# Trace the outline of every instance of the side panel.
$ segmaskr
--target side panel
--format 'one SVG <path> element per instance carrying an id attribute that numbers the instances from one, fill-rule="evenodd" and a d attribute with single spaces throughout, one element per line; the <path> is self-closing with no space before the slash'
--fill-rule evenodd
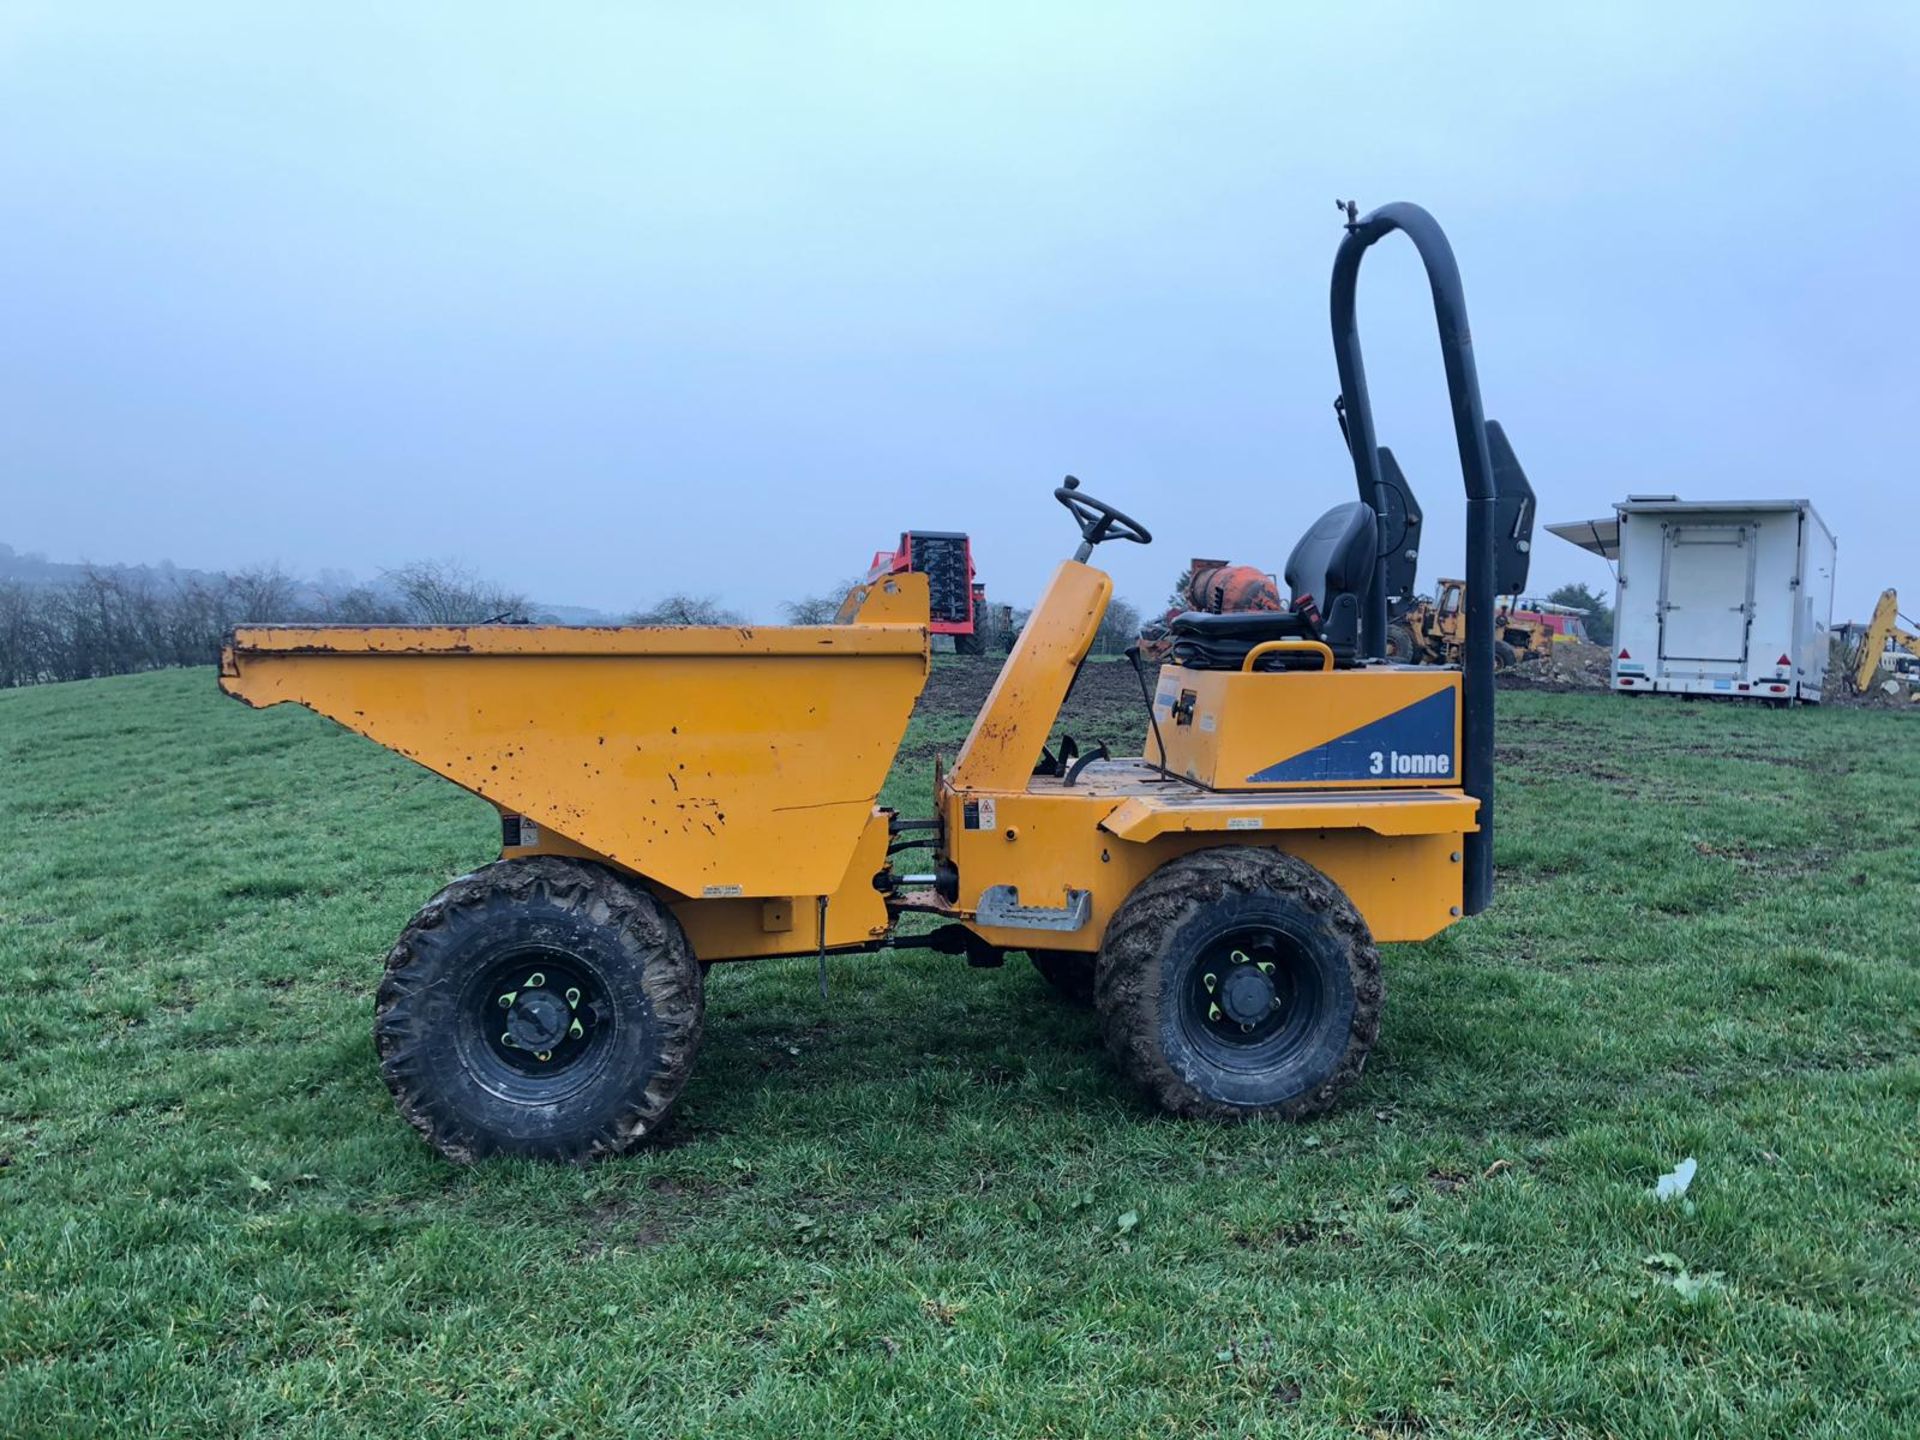
<path id="1" fill-rule="evenodd" d="M 1432 666 L 1374 666 L 1335 672 L 1296 671 L 1246 674 L 1224 671 L 1191 671 L 1173 664 L 1162 668 L 1154 701 L 1159 734 L 1167 748 L 1167 768 L 1217 789 L 1375 788 L 1409 786 L 1453 786 L 1459 783 L 1461 676 Z M 1155 756 L 1152 730 L 1143 738 L 1142 755 Z"/>
<path id="2" fill-rule="evenodd" d="M 1801 517 L 1798 511 L 1770 511 L 1754 515 L 1751 522 L 1756 532 L 1756 568 L 1748 660 L 1740 680 L 1763 685 L 1770 683 L 1792 684 L 1796 650 L 1796 632 L 1801 603 L 1800 577 L 1802 534 Z M 1761 691 L 1770 697 L 1777 692 Z"/>
<path id="3" fill-rule="evenodd" d="M 1027 794 L 995 797 L 995 827 L 964 830 L 958 796 L 948 796 L 948 852 L 960 874 L 959 910 L 971 913 L 987 886 L 1016 885 L 1022 905 L 1066 908 L 1072 891 L 1087 891 L 1091 898 L 1091 920 L 1075 932 L 971 927 L 990 943 L 1012 949 L 1038 947 L 1085 952 L 1097 951 L 1111 917 L 1139 882 L 1176 855 L 1229 843 L 1266 845 L 1300 857 L 1331 877 L 1351 898 L 1379 942 L 1428 939 L 1456 921 L 1463 899 L 1462 834 L 1452 833 L 1388 836 L 1361 829 L 1168 833 L 1143 843 L 1129 843 L 1100 828 L 1101 815 L 1116 805 L 1111 798 Z"/>
<path id="4" fill-rule="evenodd" d="M 711 899 L 691 898 L 639 876 L 666 901 L 685 931 L 696 956 L 704 962 L 811 953 L 820 948 L 822 933 L 819 895 Z M 862 947 L 885 937 L 892 925 L 882 893 L 874 887 L 874 876 L 886 866 L 890 816 L 876 808 L 871 814 L 843 878 L 827 899 L 824 942 L 829 950 Z M 531 844 L 502 846 L 503 860 L 538 854 L 558 854 L 612 863 L 603 856 L 549 831 L 539 830 Z M 508 834 L 518 833 L 519 827 L 507 816 Z"/>
<path id="5" fill-rule="evenodd" d="M 1801 553 L 1794 639 L 1795 680 L 1801 699 L 1818 703 L 1824 694 L 1826 672 L 1831 652 L 1831 619 L 1837 555 L 1835 541 L 1817 515 L 1809 510 L 1801 515 Z"/>
<path id="6" fill-rule="evenodd" d="M 1658 520 L 1631 514 L 1620 514 L 1612 672 L 1616 689 L 1650 689 L 1659 671 L 1659 584 L 1663 544 Z"/>

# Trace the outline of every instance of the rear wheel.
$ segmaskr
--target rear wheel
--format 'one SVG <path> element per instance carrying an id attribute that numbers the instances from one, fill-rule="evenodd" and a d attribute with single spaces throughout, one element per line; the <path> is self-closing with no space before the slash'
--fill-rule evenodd
<path id="1" fill-rule="evenodd" d="M 1097 968 L 1096 999 L 1106 1042 L 1121 1069 L 1163 1108 L 1178 1115 L 1231 1118 L 1270 1113 L 1296 1118 L 1326 1108 L 1360 1073 L 1377 1034 L 1383 991 L 1378 954 L 1364 920 L 1337 886 L 1304 861 L 1265 847 L 1228 847 L 1196 852 L 1167 863 L 1134 890 L 1109 926 Z"/>
<path id="2" fill-rule="evenodd" d="M 1518 654 L 1512 645 L 1503 640 L 1496 640 L 1494 644 L 1494 662 L 1496 669 L 1503 669 L 1511 667 L 1517 662 Z"/>
<path id="3" fill-rule="evenodd" d="M 1076 1004 L 1089 1004 L 1094 1000 L 1096 959 L 1095 955 L 1079 952 L 1036 950 L 1027 952 L 1032 966 L 1062 998 Z"/>
<path id="4" fill-rule="evenodd" d="M 416 915 L 393 947 L 377 997 L 375 1038 L 383 1073 L 402 1113 L 443 1156 L 461 1163 L 500 1153 L 579 1162 L 628 1150 L 662 1127 L 691 1070 L 701 1035 L 704 999 L 701 970 L 676 920 L 653 896 L 602 866 L 553 856 L 497 862 L 452 883 Z"/>
<path id="5" fill-rule="evenodd" d="M 985 644 L 983 635 L 977 629 L 971 633 L 956 633 L 953 638 L 955 652 L 961 655 L 976 656 L 985 655 Z"/>
<path id="6" fill-rule="evenodd" d="M 1388 624 L 1386 635 L 1386 658 L 1405 664 L 1417 663 L 1417 657 L 1411 628 L 1403 624 Z"/>

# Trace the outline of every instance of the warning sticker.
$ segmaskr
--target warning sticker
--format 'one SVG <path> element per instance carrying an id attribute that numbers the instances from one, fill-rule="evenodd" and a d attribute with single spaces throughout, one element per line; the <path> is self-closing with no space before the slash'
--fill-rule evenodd
<path id="1" fill-rule="evenodd" d="M 1216 717 L 1211 713 L 1201 715 L 1199 722 L 1199 728 L 1202 732 L 1211 733 L 1216 732 Z"/>
<path id="2" fill-rule="evenodd" d="M 983 797 L 976 800 L 966 800 L 963 805 L 963 828 L 967 830 L 983 830 L 996 828 L 996 803 L 993 797 Z"/>

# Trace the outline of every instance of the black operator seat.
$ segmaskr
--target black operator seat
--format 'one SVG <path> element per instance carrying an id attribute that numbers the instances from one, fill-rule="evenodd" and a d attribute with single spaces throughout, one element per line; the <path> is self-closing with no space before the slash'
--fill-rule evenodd
<path id="1" fill-rule="evenodd" d="M 1294 548 L 1283 573 L 1292 597 L 1290 611 L 1216 614 L 1190 611 L 1175 617 L 1169 626 L 1175 661 L 1189 669 L 1239 669 L 1252 647 L 1270 640 L 1319 640 L 1329 645 L 1338 667 L 1351 667 L 1358 657 L 1361 601 L 1372 576 L 1376 555 L 1378 527 L 1374 509 L 1359 500 L 1332 507 L 1311 527 Z M 1261 657 L 1257 669 L 1320 669 L 1321 657 L 1311 652 L 1283 652 Z"/>

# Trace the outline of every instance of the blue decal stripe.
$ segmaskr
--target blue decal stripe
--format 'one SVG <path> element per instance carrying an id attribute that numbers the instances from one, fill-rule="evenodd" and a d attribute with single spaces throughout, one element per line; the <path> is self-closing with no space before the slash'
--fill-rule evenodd
<path id="1" fill-rule="evenodd" d="M 1306 782 L 1401 779 L 1419 776 L 1454 779 L 1455 692 L 1450 686 L 1334 739 L 1278 762 L 1247 777 L 1247 783 Z"/>

